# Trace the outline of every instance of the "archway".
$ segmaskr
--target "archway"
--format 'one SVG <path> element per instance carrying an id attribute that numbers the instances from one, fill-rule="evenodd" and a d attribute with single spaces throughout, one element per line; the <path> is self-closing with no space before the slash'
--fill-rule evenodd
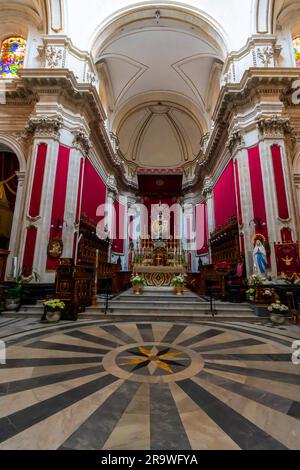
<path id="1" fill-rule="evenodd" d="M 6 145 L 0 144 L 0 250 L 9 250 L 10 240 L 14 214 L 18 184 L 18 180 L 17 173 L 20 168 L 18 159 L 15 153 L 8 147 Z"/>
<path id="2" fill-rule="evenodd" d="M 6 238 L 4 237 L 2 246 L 8 247 L 5 251 L 1 262 L 0 277 L 8 279 L 12 273 L 13 258 L 17 258 L 15 265 L 20 263 L 18 259 L 21 255 L 21 238 L 23 226 L 21 222 L 21 217 L 23 209 L 23 195 L 24 181 L 26 166 L 26 161 L 23 153 L 18 144 L 10 138 L 0 134 L 0 154 L 4 155 L 4 161 L 6 165 L 1 176 L 1 182 L 6 181 L 9 177 L 11 180 L 2 184 L 3 191 L 5 191 L 4 197 L 8 199 L 9 211 L 10 211 Z"/>

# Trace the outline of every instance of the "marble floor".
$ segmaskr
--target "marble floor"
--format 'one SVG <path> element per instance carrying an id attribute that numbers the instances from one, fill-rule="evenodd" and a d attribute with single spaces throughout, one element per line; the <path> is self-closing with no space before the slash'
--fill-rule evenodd
<path id="1" fill-rule="evenodd" d="M 117 322 L 93 320 L 81 320 L 76 323 L 62 323 L 55 325 L 44 325 L 34 318 L 0 318 L 0 338 L 7 346 L 7 365 L 0 365 L 0 450 L 22 449 L 135 450 L 179 450 L 300 449 L 300 367 L 292 364 L 292 341 L 300 339 L 300 328 L 295 326 L 276 328 L 261 324 L 206 322 L 196 323 L 178 322 L 174 323 L 152 322 Z"/>

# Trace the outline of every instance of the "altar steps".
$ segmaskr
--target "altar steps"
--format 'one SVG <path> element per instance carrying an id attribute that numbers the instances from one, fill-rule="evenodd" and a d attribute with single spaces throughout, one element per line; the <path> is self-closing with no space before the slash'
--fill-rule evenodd
<path id="1" fill-rule="evenodd" d="M 210 304 L 205 297 L 201 297 L 190 291 L 185 291 L 183 296 L 176 296 L 171 288 L 146 288 L 141 296 L 134 295 L 131 289 L 109 300 L 107 312 L 105 314 L 105 299 L 99 298 L 97 306 L 87 308 L 85 312 L 79 315 L 80 318 L 100 319 L 112 319 L 116 321 L 126 320 L 143 321 L 147 319 L 165 321 L 178 321 L 182 320 L 191 321 L 204 321 L 208 320 L 223 321 L 235 321 L 256 322 L 258 318 L 249 304 L 241 304 L 216 301 L 213 302 L 213 312 L 210 311 Z M 24 314 L 28 316 L 41 316 L 43 312 L 43 307 L 41 303 L 34 306 L 23 307 L 17 315 Z"/>
<path id="2" fill-rule="evenodd" d="M 113 318 L 117 320 L 131 319 L 136 321 L 140 319 L 163 320 L 175 321 L 182 320 L 190 320 L 199 321 L 213 318 L 217 321 L 257 321 L 257 318 L 249 304 L 235 304 L 224 302 L 213 302 L 213 313 L 210 309 L 210 303 L 204 298 L 197 295 L 190 291 L 185 291 L 183 296 L 176 296 L 171 288 L 146 288 L 142 295 L 138 296 L 133 294 L 131 290 L 126 292 L 115 298 L 109 301 L 106 317 Z M 105 312 L 105 300 L 100 300 L 97 306 L 88 308 L 83 316 L 102 317 Z"/>

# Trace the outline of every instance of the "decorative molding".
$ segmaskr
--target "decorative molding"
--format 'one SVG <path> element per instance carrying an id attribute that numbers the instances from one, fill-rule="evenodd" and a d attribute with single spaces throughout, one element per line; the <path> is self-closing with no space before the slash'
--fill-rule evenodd
<path id="1" fill-rule="evenodd" d="M 48 35 L 43 37 L 43 45 L 37 48 L 39 55 L 44 67 L 48 69 L 58 69 L 65 68 L 71 70 L 79 83 L 85 83 L 98 87 L 98 74 L 92 58 L 88 52 L 84 52 L 75 47 L 70 39 L 64 35 Z"/>
<path id="2" fill-rule="evenodd" d="M 241 49 L 239 51 L 230 53 L 227 57 L 224 65 L 222 79 L 223 85 L 235 83 L 239 83 L 241 80 L 244 74 L 248 69 L 257 67 L 272 68 L 276 67 L 278 58 L 282 49 L 281 46 L 276 44 L 277 37 L 272 35 L 255 35 L 248 39 L 247 44 Z"/>
<path id="3" fill-rule="evenodd" d="M 244 139 L 242 134 L 240 130 L 238 129 L 234 129 L 230 135 L 226 145 L 229 150 L 230 154 L 233 155 L 236 149 L 245 145 Z"/>
<path id="4" fill-rule="evenodd" d="M 274 58 L 275 52 L 274 47 L 270 46 L 266 46 L 266 47 L 257 49 L 257 57 L 260 61 L 263 66 L 267 67 L 274 63 Z"/>
<path id="5" fill-rule="evenodd" d="M 273 115 L 269 117 L 260 117 L 256 119 L 257 124 L 260 135 L 264 138 L 281 138 L 292 133 L 293 130 L 289 118 L 276 115 Z"/>
<path id="6" fill-rule="evenodd" d="M 25 136 L 33 135 L 37 138 L 49 138 L 59 140 L 60 136 L 60 131 L 62 127 L 63 123 L 63 119 L 60 115 L 52 116 L 43 115 L 41 116 L 30 116 L 28 123 L 25 127 Z"/>
<path id="7" fill-rule="evenodd" d="M 210 176 L 206 176 L 203 183 L 203 188 L 202 193 L 206 198 L 211 196 L 211 195 L 213 191 L 214 186 L 212 178 Z"/>
<path id="8" fill-rule="evenodd" d="M 110 174 L 107 179 L 106 184 L 108 192 L 107 191 L 107 196 L 111 198 L 113 194 L 113 199 L 114 199 L 117 192 L 117 185 L 115 176 L 112 174 Z"/>
<path id="9" fill-rule="evenodd" d="M 74 136 L 73 145 L 73 147 L 79 150 L 83 155 L 83 156 L 88 157 L 89 154 L 91 149 L 91 144 L 88 136 L 84 128 L 80 127 L 72 132 Z"/>
<path id="10" fill-rule="evenodd" d="M 57 49 L 51 46 L 48 46 L 45 50 L 45 56 L 46 62 L 45 67 L 48 68 L 63 68 L 63 49 Z"/>

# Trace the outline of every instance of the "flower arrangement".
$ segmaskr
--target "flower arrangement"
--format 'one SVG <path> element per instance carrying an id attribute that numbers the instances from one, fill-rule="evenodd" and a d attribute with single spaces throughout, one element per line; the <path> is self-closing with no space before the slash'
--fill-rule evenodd
<path id="1" fill-rule="evenodd" d="M 264 279 L 263 277 L 259 275 L 253 274 L 248 280 L 248 285 L 250 286 L 254 286 L 259 287 L 263 285 L 264 283 Z"/>
<path id="2" fill-rule="evenodd" d="M 53 299 L 51 300 L 45 301 L 43 304 L 46 312 L 62 312 L 65 308 L 66 306 L 64 302 L 58 299 Z"/>
<path id="3" fill-rule="evenodd" d="M 283 314 L 287 312 L 289 310 L 287 306 L 283 304 L 282 305 L 280 301 L 277 301 L 277 302 L 270 305 L 268 309 L 271 312 L 279 314 Z"/>
<path id="4" fill-rule="evenodd" d="M 146 284 L 144 278 L 137 274 L 131 277 L 131 282 L 133 286 L 137 286 L 144 287 Z"/>
<path id="5" fill-rule="evenodd" d="M 185 281 L 185 277 L 182 275 L 178 275 L 174 277 L 173 278 L 171 282 L 171 286 L 176 288 L 181 287 L 184 285 Z"/>
<path id="6" fill-rule="evenodd" d="M 248 289 L 246 293 L 247 297 L 248 297 L 250 298 L 255 296 L 256 292 L 257 291 L 253 288 L 249 288 L 251 289 Z"/>

